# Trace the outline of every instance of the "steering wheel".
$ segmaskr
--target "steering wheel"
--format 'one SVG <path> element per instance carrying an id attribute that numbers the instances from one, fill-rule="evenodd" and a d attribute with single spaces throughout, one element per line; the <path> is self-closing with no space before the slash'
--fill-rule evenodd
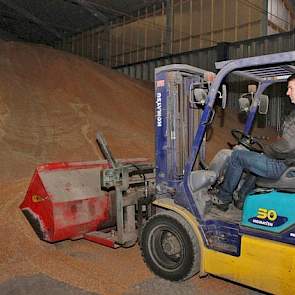
<path id="1" fill-rule="evenodd" d="M 237 129 L 232 129 L 231 132 L 232 136 L 235 138 L 238 143 L 242 145 L 249 150 L 252 151 L 259 153 L 262 153 L 264 150 L 263 146 L 258 140 L 258 139 L 249 135 L 246 135 L 241 131 Z"/>

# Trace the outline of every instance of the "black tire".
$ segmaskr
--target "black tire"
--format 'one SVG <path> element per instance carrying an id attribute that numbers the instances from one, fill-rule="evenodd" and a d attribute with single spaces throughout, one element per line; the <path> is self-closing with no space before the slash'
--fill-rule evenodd
<path id="1" fill-rule="evenodd" d="M 150 218 L 143 227 L 140 241 L 142 254 L 145 262 L 152 272 L 165 279 L 172 281 L 182 281 L 191 277 L 200 271 L 200 247 L 196 236 L 192 228 L 186 220 L 178 214 L 172 211 L 166 211 L 157 214 Z"/>

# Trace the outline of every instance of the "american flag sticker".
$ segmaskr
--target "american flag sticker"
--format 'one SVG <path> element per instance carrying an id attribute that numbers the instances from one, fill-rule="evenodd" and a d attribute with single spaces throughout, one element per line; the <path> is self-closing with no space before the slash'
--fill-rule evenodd
<path id="1" fill-rule="evenodd" d="M 156 86 L 159 87 L 164 87 L 165 83 L 165 80 L 158 80 L 160 81 L 156 81 Z"/>

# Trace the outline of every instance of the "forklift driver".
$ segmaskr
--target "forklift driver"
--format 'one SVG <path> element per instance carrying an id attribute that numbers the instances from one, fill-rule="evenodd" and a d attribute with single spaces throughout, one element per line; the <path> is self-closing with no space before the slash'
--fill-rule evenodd
<path id="1" fill-rule="evenodd" d="M 246 150 L 234 150 L 231 155 L 227 169 L 224 177 L 224 181 L 217 190 L 217 193 L 212 196 L 212 204 L 220 210 L 224 211 L 228 210 L 230 204 L 233 198 L 233 193 L 237 186 L 244 170 L 246 170 L 255 175 L 271 179 L 278 179 L 289 166 L 295 165 L 295 110 L 285 119 L 283 130 L 282 137 L 277 141 L 264 147 L 264 154 Z M 287 81 L 288 85 L 287 96 L 289 96 L 291 103 L 295 104 L 295 74 L 292 74 Z"/>

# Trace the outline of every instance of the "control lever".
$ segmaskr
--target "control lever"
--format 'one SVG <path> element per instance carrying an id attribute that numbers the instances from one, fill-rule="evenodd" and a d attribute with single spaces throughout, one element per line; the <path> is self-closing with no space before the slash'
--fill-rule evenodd
<path id="1" fill-rule="evenodd" d="M 100 148 L 101 151 L 106 160 L 108 161 L 112 168 L 117 168 L 119 165 L 115 159 L 114 158 L 109 148 L 105 139 L 101 133 L 97 132 L 96 135 L 96 139 Z"/>

